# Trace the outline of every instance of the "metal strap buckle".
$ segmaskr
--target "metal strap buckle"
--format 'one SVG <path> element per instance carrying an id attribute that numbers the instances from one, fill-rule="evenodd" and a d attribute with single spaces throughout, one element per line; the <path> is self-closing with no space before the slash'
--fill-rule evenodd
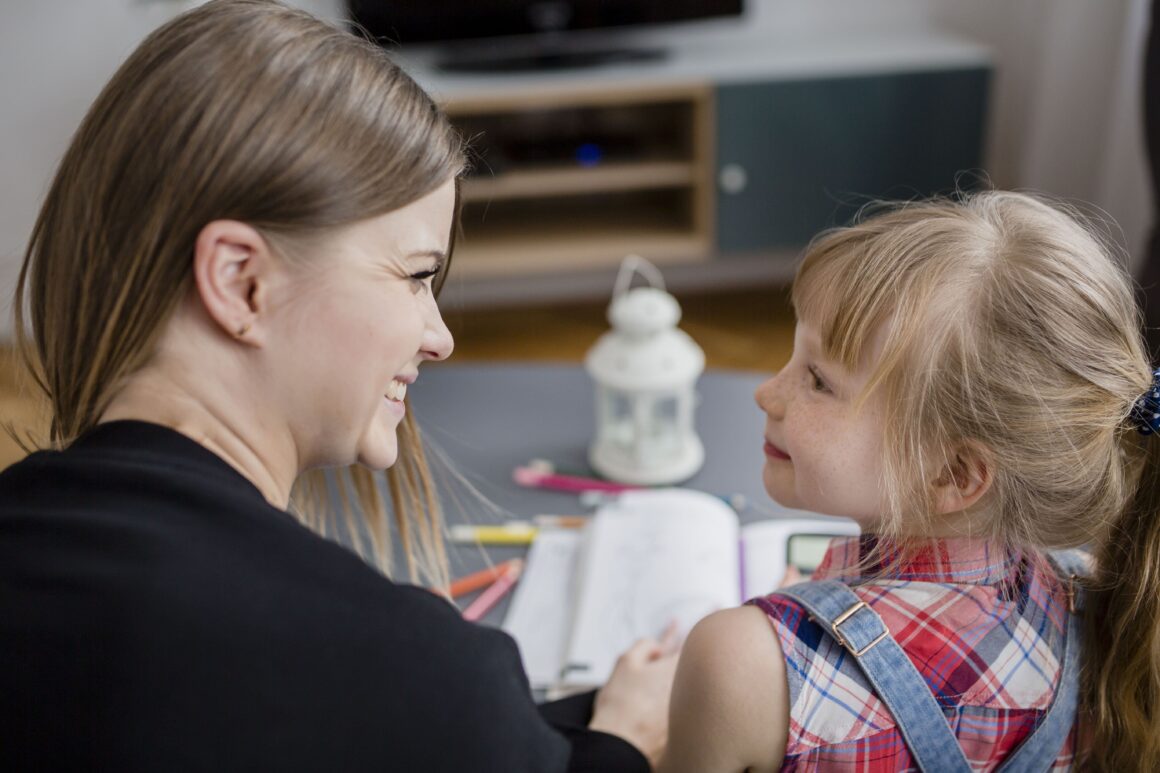
<path id="1" fill-rule="evenodd" d="M 859 601 L 836 618 L 831 626 L 833 635 L 840 645 L 849 650 L 858 658 L 863 655 L 889 635 L 888 629 L 884 631 L 860 650 L 854 650 L 853 646 L 841 633 L 840 626 L 855 614 L 862 608 L 870 609 L 864 601 Z"/>

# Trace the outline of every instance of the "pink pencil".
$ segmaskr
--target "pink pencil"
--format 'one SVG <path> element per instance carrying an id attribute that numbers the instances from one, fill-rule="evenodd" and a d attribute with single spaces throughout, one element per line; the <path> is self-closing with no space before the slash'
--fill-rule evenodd
<path id="1" fill-rule="evenodd" d="M 495 605 L 501 599 L 514 587 L 522 572 L 523 566 L 523 560 L 517 560 L 506 567 L 505 571 L 470 604 L 463 612 L 464 619 L 471 621 L 478 621 L 488 613 Z"/>
<path id="2" fill-rule="evenodd" d="M 642 487 L 589 478 L 548 472 L 529 466 L 521 466 L 513 469 L 513 481 L 522 486 L 574 492 L 599 491 L 617 493 L 638 489 Z"/>

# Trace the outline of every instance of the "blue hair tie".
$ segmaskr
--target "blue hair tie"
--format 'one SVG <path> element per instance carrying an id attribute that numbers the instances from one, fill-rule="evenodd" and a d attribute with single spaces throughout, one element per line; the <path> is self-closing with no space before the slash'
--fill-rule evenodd
<path id="1" fill-rule="evenodd" d="M 1145 436 L 1160 432 L 1160 368 L 1153 371 L 1153 384 L 1135 403 L 1130 415 L 1139 433 Z"/>

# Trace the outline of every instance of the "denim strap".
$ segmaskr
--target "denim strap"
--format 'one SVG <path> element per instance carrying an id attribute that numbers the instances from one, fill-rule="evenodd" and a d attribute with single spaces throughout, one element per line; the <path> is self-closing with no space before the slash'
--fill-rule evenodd
<path id="1" fill-rule="evenodd" d="M 914 761 L 924 773 L 970 773 L 971 768 L 947 720 L 927 683 L 886 628 L 880 617 L 845 585 L 835 580 L 820 580 L 807 582 L 778 590 L 778 594 L 790 597 L 803 606 L 814 620 L 852 654 L 879 697 L 890 711 Z"/>
<path id="2" fill-rule="evenodd" d="M 887 630 L 880 617 L 845 585 L 832 579 L 798 584 L 778 591 L 800 603 L 818 623 L 853 655 L 880 698 L 892 714 L 914 760 L 923 772 L 972 770 L 928 684 Z M 1036 728 L 1001 765 L 996 773 L 1028 773 L 1050 769 L 1074 724 L 1078 702 L 1080 657 L 1080 629 L 1078 610 L 1082 609 L 1082 593 L 1076 580 L 1089 574 L 1089 567 L 1082 551 L 1053 551 L 1047 555 L 1062 581 L 1067 583 L 1071 602 L 1065 634 L 1061 675 L 1051 704 Z"/>
<path id="3" fill-rule="evenodd" d="M 1060 678 L 1052 703 L 1034 731 L 997 769 L 997 773 L 1025 773 L 1048 770 L 1053 764 L 1075 722 L 1079 691 L 1080 669 L 1080 617 L 1077 613 L 1082 607 L 1082 592 L 1077 579 L 1088 575 L 1090 571 L 1083 552 L 1075 550 L 1049 552 L 1048 556 L 1062 582 L 1067 583 L 1071 601 L 1065 633 L 1063 659 Z"/>

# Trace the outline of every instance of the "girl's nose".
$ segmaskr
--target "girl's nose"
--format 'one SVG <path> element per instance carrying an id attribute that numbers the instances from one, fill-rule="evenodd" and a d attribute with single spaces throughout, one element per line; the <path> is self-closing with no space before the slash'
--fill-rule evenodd
<path id="1" fill-rule="evenodd" d="M 780 420 L 784 416 L 785 402 L 781 392 L 781 372 L 775 374 L 758 386 L 755 392 L 755 400 L 759 408 L 772 418 Z"/>

